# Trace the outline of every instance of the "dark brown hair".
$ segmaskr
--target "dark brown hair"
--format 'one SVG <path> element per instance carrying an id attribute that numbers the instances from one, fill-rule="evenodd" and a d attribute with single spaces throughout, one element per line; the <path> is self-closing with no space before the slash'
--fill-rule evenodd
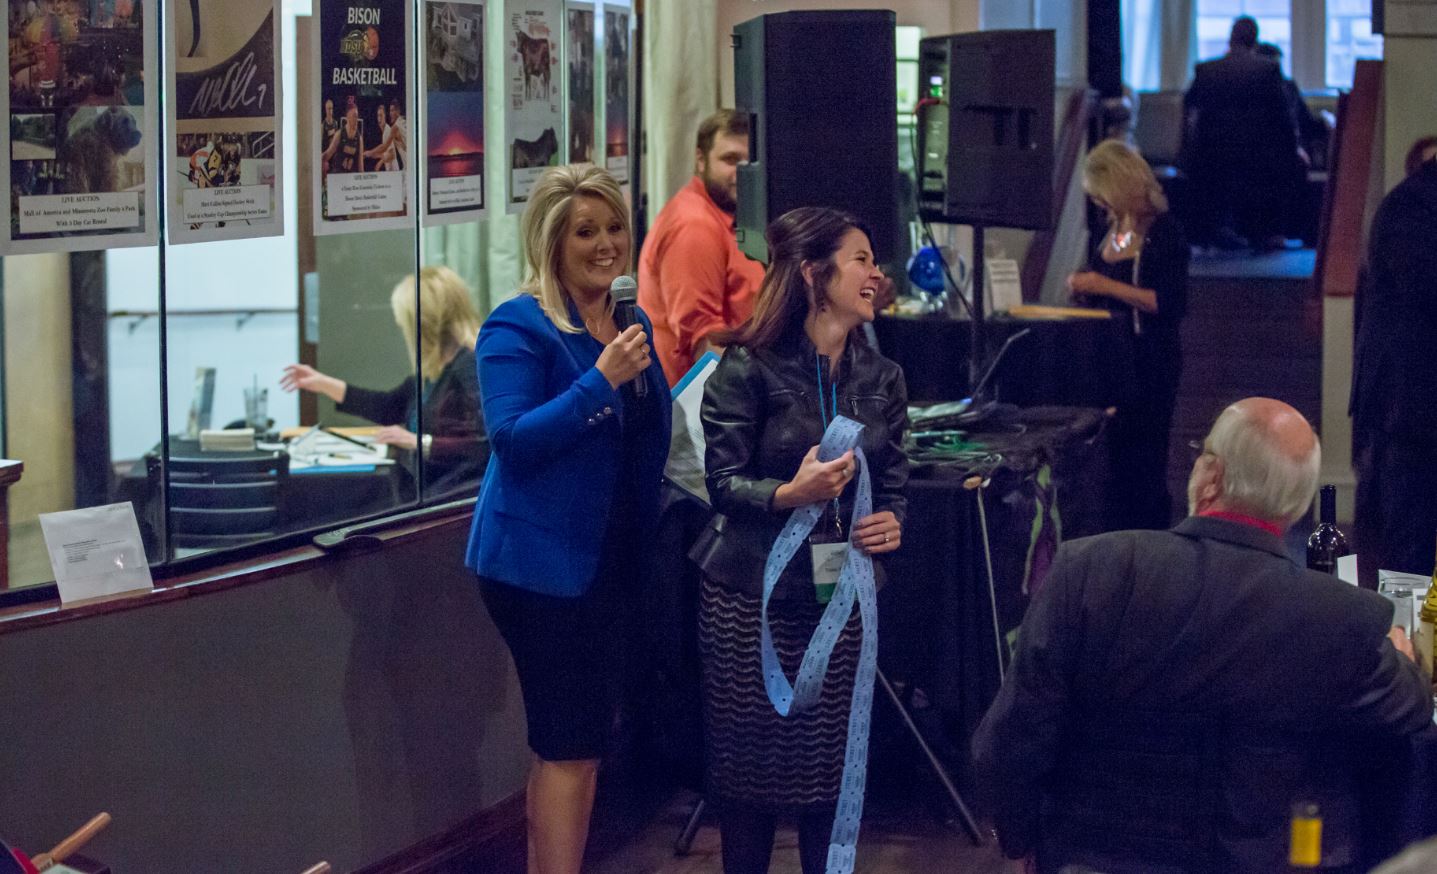
<path id="1" fill-rule="evenodd" d="M 727 136 L 738 136 L 747 137 L 749 133 L 749 115 L 729 109 L 720 109 L 703 120 L 698 129 L 696 140 L 696 148 L 702 156 L 707 157 L 718 134 L 722 133 Z"/>
<path id="2" fill-rule="evenodd" d="M 1425 136 L 1415 141 L 1407 153 L 1404 165 L 1406 176 L 1411 176 L 1419 170 L 1425 162 L 1423 156 L 1425 152 L 1437 146 L 1437 136 Z"/>
<path id="3" fill-rule="evenodd" d="M 774 344 L 805 319 L 809 309 L 810 287 L 803 273 L 804 263 L 813 265 L 812 299 L 815 306 L 825 303 L 827 287 L 836 270 L 834 257 L 849 229 L 859 229 L 871 240 L 871 233 L 854 215 L 825 207 L 800 207 L 787 212 L 769 224 L 766 233 L 770 259 L 751 318 L 737 329 L 716 339 L 719 345 L 737 344 L 762 349 Z"/>

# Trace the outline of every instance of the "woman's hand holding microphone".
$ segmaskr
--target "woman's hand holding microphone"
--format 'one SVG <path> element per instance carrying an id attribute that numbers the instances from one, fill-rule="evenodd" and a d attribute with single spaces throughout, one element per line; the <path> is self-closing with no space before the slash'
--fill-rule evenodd
<path id="1" fill-rule="evenodd" d="M 647 343 L 647 336 L 640 325 L 635 324 L 628 327 L 604 348 L 595 365 L 614 390 L 644 373 L 650 365 L 650 348 Z"/>

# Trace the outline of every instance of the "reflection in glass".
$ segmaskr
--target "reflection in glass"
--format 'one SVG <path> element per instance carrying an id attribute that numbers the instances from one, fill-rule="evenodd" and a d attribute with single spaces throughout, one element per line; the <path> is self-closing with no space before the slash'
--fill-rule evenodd
<path id="1" fill-rule="evenodd" d="M 391 291 L 390 304 L 396 326 L 418 370 L 390 389 L 371 389 L 300 363 L 288 365 L 280 385 L 287 391 L 299 390 L 316 393 L 334 403 L 336 412 L 356 416 L 381 426 L 366 435 L 373 444 L 390 447 L 407 469 L 417 473 L 422 463 L 426 498 L 473 491 L 489 455 L 479 405 L 473 350 L 480 323 L 472 301 L 472 292 L 453 270 L 439 265 L 421 270 L 417 287 L 413 276 L 404 277 Z"/>

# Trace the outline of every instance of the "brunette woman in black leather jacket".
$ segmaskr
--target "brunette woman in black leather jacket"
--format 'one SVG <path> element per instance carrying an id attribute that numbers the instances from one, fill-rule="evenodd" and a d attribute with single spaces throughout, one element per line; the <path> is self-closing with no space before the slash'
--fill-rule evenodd
<path id="1" fill-rule="evenodd" d="M 804 207 L 782 215 L 767 229 L 771 260 L 752 318 L 729 338 L 724 357 L 707 383 L 701 412 L 706 441 L 706 481 L 716 514 L 690 554 L 704 572 L 700 610 L 708 797 L 719 809 L 725 874 L 767 871 L 778 814 L 797 814 L 803 872 L 822 872 L 841 781 L 849 708 L 862 631 L 855 609 L 830 659 L 821 700 L 813 711 L 781 718 L 769 703 L 760 666 L 760 612 L 765 560 L 791 509 L 815 503 L 829 504 L 816 532 L 876 556 L 899 548 L 909 464 L 903 449 L 907 398 L 901 370 L 866 343 L 858 327 L 874 318 L 874 297 L 885 278 L 876 266 L 868 233 L 854 217 L 832 209 Z M 818 597 L 808 549 L 800 549 L 776 586 L 769 605 L 769 624 L 778 656 L 789 676 L 793 676 L 826 605 Z M 856 459 L 851 451 L 827 463 L 816 460 L 818 442 L 835 413 L 863 424 L 860 443 L 868 462 L 873 489 L 873 512 L 849 530 L 855 492 Z"/>

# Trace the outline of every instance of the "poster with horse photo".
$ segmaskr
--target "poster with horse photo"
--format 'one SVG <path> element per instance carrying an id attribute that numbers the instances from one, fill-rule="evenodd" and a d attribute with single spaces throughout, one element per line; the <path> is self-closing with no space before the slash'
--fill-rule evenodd
<path id="1" fill-rule="evenodd" d="M 9 121 L 5 160 L 0 160 L 0 184 L 8 200 L 6 230 L 0 240 L 0 254 L 79 251 L 152 244 L 157 240 L 156 174 L 158 161 L 157 28 L 152 0 L 6 0 L 8 36 L 3 49 L 9 80 L 0 103 L 0 113 Z"/>
<path id="2" fill-rule="evenodd" d="M 313 148 L 310 156 L 315 234 L 320 235 L 413 227 L 414 202 L 409 110 L 413 100 L 412 77 L 413 5 L 403 0 L 313 0 L 318 27 L 313 41 L 316 64 L 315 115 L 299 123 L 314 125 Z"/>
<path id="3" fill-rule="evenodd" d="M 167 102 L 166 196 L 167 240 L 177 243 L 270 236 L 283 234 L 280 66 L 278 50 L 280 39 L 278 0 L 192 0 L 169 3 L 166 33 L 167 86 L 174 99 Z"/>
<path id="4" fill-rule="evenodd" d="M 424 123 L 425 186 L 422 192 L 424 225 L 431 226 L 474 221 L 486 216 L 485 175 L 484 3 L 477 0 L 428 0 L 423 4 L 425 18 L 422 34 L 426 116 Z"/>
<path id="5" fill-rule="evenodd" d="M 604 13 L 605 21 L 605 166 L 618 182 L 625 185 L 630 179 L 630 103 L 632 64 L 631 46 L 630 13 L 626 8 L 606 8 Z"/>
<path id="6" fill-rule="evenodd" d="M 505 130 L 508 148 L 508 212 L 521 212 L 534 184 L 546 168 L 560 164 L 564 158 L 561 147 L 564 142 L 561 71 L 559 67 L 562 12 L 560 0 L 505 0 Z"/>
<path id="7" fill-rule="evenodd" d="M 583 2 L 570 2 L 566 8 L 567 40 L 567 106 L 568 116 L 567 163 L 591 163 L 595 161 L 596 56 L 595 4 Z"/>

